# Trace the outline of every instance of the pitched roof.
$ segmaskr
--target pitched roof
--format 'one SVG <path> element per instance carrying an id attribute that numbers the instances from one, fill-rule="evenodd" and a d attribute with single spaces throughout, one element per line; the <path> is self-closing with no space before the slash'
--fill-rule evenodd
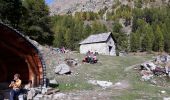
<path id="1" fill-rule="evenodd" d="M 79 43 L 80 44 L 89 44 L 93 43 L 106 42 L 109 37 L 111 34 L 111 32 L 107 32 L 109 33 L 103 33 L 99 34 L 91 35 L 84 40 Z"/>

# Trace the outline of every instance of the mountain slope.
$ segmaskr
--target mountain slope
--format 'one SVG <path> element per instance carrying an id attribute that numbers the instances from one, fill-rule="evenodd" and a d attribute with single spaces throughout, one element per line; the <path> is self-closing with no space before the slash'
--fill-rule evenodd
<path id="1" fill-rule="evenodd" d="M 53 3 L 49 5 L 51 13 L 51 15 L 58 14 L 62 15 L 65 14 L 74 14 L 76 12 L 87 12 L 91 11 L 93 12 L 97 12 L 102 9 L 106 7 L 109 9 L 110 9 L 114 8 L 115 4 L 119 2 L 120 5 L 127 5 L 133 8 L 136 6 L 142 6 L 140 7 L 145 8 L 158 7 L 164 4 L 169 4 L 170 2 L 170 0 L 57 0 L 53 1 Z"/>
<path id="2" fill-rule="evenodd" d="M 98 12 L 99 10 L 104 8 L 105 7 L 112 7 L 113 3 L 114 5 L 114 0 L 56 0 L 53 2 L 54 3 L 50 5 L 51 15 L 58 14 L 65 14 L 79 12 L 83 11 L 87 11 Z"/>

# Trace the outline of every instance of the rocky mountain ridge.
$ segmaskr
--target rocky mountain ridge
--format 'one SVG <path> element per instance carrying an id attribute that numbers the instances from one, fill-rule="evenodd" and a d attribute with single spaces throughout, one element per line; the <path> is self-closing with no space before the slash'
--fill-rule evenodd
<path id="1" fill-rule="evenodd" d="M 76 12 L 87 12 L 91 11 L 94 12 L 98 12 L 99 10 L 104 8 L 105 7 L 109 8 L 110 6 L 111 8 L 114 3 L 114 0 L 57 0 L 53 2 L 50 6 L 51 15 L 58 14 L 62 15 L 63 14 L 68 14 L 72 13 L 74 14 Z"/>
<path id="2" fill-rule="evenodd" d="M 131 7 L 132 8 L 136 7 L 135 6 L 135 3 L 140 0 L 57 0 L 53 1 L 49 6 L 51 14 L 51 15 L 60 14 L 58 15 L 69 14 L 74 14 L 76 12 L 99 12 L 100 10 L 105 8 L 106 6 L 110 11 L 115 5 L 115 4 L 119 2 L 121 6 L 122 5 L 127 5 Z M 170 4 L 170 0 L 143 0 L 143 1 L 141 0 L 144 3 L 140 5 L 143 7 L 141 8 L 145 8 L 158 7 L 164 4 Z"/>

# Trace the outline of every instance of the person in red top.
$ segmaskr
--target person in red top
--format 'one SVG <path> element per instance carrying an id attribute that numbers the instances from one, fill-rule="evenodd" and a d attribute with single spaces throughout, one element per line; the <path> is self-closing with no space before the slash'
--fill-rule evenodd
<path id="1" fill-rule="evenodd" d="M 20 76 L 19 74 L 15 74 L 14 77 L 13 81 L 10 82 L 12 83 L 8 86 L 12 88 L 12 90 L 10 92 L 10 100 L 14 100 L 14 97 L 18 96 L 20 92 L 21 82 L 20 78 L 19 80 Z"/>

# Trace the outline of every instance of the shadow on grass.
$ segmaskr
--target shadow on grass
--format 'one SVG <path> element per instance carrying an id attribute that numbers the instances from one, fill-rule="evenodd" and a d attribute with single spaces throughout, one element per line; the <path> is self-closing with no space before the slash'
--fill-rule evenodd
<path id="1" fill-rule="evenodd" d="M 92 84 L 84 83 L 61 83 L 59 84 L 50 84 L 49 86 L 53 88 L 57 88 L 61 91 L 66 91 L 79 90 L 92 90 L 94 86 L 90 85 Z"/>

